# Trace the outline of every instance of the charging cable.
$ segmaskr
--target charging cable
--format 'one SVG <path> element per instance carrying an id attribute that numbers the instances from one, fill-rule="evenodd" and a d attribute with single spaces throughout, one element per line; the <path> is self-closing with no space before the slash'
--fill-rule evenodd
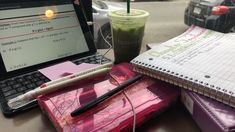
<path id="1" fill-rule="evenodd" d="M 102 38 L 106 43 L 104 44 L 107 44 L 109 48 L 108 49 L 103 55 L 102 53 L 102 58 L 100 60 L 100 64 L 102 64 L 103 57 L 113 48 L 112 45 L 113 44 L 110 44 L 108 40 L 104 37 L 103 33 L 102 29 L 103 30 L 101 25 L 95 22 L 88 21 L 87 24 L 90 25 L 95 25 L 93 24 L 97 25 Z M 94 37 L 93 40 L 94 42 Z"/>
<path id="2" fill-rule="evenodd" d="M 100 64 L 102 64 L 102 60 L 103 60 L 105 55 L 112 49 L 112 46 L 105 38 L 102 31 L 102 27 L 97 23 L 91 21 L 87 21 L 87 24 L 90 26 L 96 24 L 98 27 L 99 28 L 101 29 L 99 30 L 103 39 L 104 39 L 106 43 L 109 47 L 109 49 L 103 54 L 102 55 L 101 59 L 100 60 Z M 74 1 L 78 3 L 75 3 L 82 6 L 80 7 L 84 7 L 83 4 L 83 2 L 81 2 L 78 0 L 79 1 L 76 0 Z M 82 11 L 86 20 L 88 20 L 85 14 L 87 13 L 84 11 L 84 8 L 82 8 Z M 93 36 L 93 40 L 94 42 L 94 38 Z"/>
<path id="3" fill-rule="evenodd" d="M 103 38 L 106 43 L 109 47 L 109 48 L 103 55 L 102 53 L 103 57 L 112 49 L 112 46 L 104 36 L 103 34 L 102 27 L 101 25 L 100 27 L 100 24 L 94 22 L 88 21 L 87 24 L 90 25 L 96 24 L 97 25 L 102 38 Z M 126 98 L 131 106 L 133 113 L 133 132 L 135 132 L 136 124 L 136 112 L 134 106 L 125 90 L 123 90 L 123 92 Z M 102 64 L 102 59 L 100 59 L 100 64 Z M 94 41 L 94 38 L 93 39 Z"/>
<path id="4" fill-rule="evenodd" d="M 130 104 L 133 112 L 133 127 L 132 131 L 135 132 L 136 122 L 136 112 L 134 106 L 129 97 L 125 90 L 123 90 L 123 92 L 125 96 Z"/>
<path id="5" fill-rule="evenodd" d="M 126 92 L 124 88 L 123 93 L 124 95 L 127 100 L 131 106 L 131 107 L 133 114 L 133 127 L 132 131 L 135 132 L 136 124 L 136 113 L 135 108 L 131 100 L 130 99 L 130 98 Z M 115 80 L 118 85 L 120 85 L 120 84 L 110 73 L 110 77 L 114 80 Z"/>

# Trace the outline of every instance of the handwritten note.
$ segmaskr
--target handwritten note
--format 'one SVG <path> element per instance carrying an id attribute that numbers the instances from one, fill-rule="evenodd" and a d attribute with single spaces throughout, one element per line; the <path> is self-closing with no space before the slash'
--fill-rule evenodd
<path id="1" fill-rule="evenodd" d="M 175 38 L 168 41 L 161 46 L 158 47 L 157 50 L 152 50 L 149 54 L 154 57 L 156 57 L 173 62 L 173 63 L 182 65 L 188 61 L 201 54 L 209 51 L 221 44 L 220 42 L 216 42 L 224 38 L 224 34 L 217 32 L 212 31 L 210 30 L 206 30 L 202 28 L 196 27 L 192 27 L 192 29 L 191 29 L 179 36 Z"/>

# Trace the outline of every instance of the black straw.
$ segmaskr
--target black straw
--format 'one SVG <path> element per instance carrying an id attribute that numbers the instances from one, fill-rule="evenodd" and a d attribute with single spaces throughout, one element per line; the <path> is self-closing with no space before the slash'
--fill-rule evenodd
<path id="1" fill-rule="evenodd" d="M 130 0 L 127 0 L 127 14 L 131 13 L 130 12 Z"/>

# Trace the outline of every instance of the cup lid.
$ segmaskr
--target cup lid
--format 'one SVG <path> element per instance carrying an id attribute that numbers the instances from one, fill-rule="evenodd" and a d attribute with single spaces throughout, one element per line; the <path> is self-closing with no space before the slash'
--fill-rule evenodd
<path id="1" fill-rule="evenodd" d="M 109 12 L 108 14 L 110 17 L 121 18 L 140 18 L 149 16 L 149 13 L 147 11 L 136 9 L 132 9 L 131 8 L 130 13 L 126 13 L 128 12 L 125 10 L 118 10 Z"/>

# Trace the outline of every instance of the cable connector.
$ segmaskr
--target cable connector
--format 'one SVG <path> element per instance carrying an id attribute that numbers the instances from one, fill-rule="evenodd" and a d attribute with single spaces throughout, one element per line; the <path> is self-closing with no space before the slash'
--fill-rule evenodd
<path id="1" fill-rule="evenodd" d="M 87 23 L 89 26 L 93 25 L 93 22 L 91 21 L 87 21 Z"/>

